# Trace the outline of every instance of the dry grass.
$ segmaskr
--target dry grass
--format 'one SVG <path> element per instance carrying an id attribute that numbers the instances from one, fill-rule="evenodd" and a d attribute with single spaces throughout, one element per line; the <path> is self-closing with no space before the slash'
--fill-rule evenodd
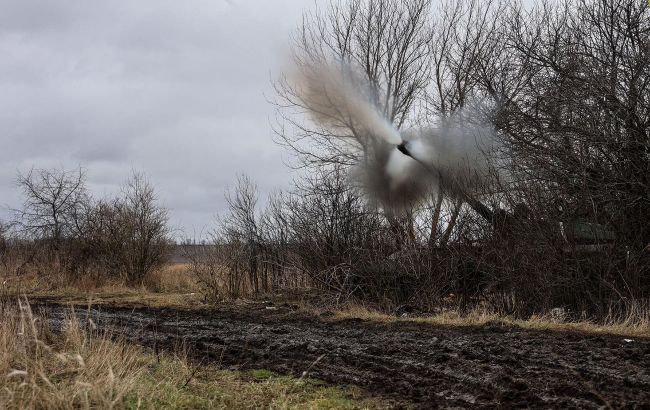
<path id="1" fill-rule="evenodd" d="M 140 287 L 130 287 L 119 281 L 103 279 L 99 276 L 95 279 L 92 274 L 81 280 L 71 280 L 56 274 L 43 275 L 32 271 L 20 276 L 12 275 L 0 275 L 0 300 L 27 296 L 32 299 L 53 299 L 60 303 L 83 304 L 104 304 L 180 308 L 200 308 L 205 306 L 202 289 L 189 272 L 186 264 L 172 264 L 152 273 Z"/>
<path id="2" fill-rule="evenodd" d="M 390 404 L 364 395 L 356 388 L 326 386 L 315 381 L 279 376 L 267 371 L 239 372 L 225 371 L 213 366 L 197 366 L 184 359 L 182 355 L 154 355 L 139 347 L 122 342 L 96 330 L 90 330 L 71 314 L 65 322 L 61 333 L 53 334 L 39 317 L 33 314 L 28 303 L 22 302 L 17 306 L 1 305 L 0 313 L 0 408 L 17 409 L 34 408 L 47 409 L 98 408 L 234 408 L 238 409 L 261 408 L 387 408 Z"/>
<path id="3" fill-rule="evenodd" d="M 56 267 L 42 268 L 32 267 L 21 275 L 14 275 L 0 270 L 0 294 L 9 292 L 13 294 L 29 294 L 37 292 L 56 291 L 60 292 L 69 289 L 81 290 L 85 292 L 93 292 L 100 293 L 107 289 L 133 289 L 126 286 L 118 279 L 111 279 L 100 273 L 90 272 L 79 277 L 71 277 L 57 270 Z M 199 292 L 203 290 L 191 273 L 187 264 L 179 263 L 173 263 L 153 272 L 145 279 L 142 288 L 148 291 L 156 293 L 185 293 Z"/>
<path id="4" fill-rule="evenodd" d="M 630 307 L 628 316 L 618 317 L 611 316 L 602 323 L 587 321 L 568 321 L 561 317 L 549 315 L 534 315 L 524 320 L 479 310 L 473 311 L 463 315 L 453 311 L 427 316 L 400 316 L 388 315 L 361 305 L 351 305 L 335 311 L 333 320 L 360 319 L 387 323 L 396 322 L 412 322 L 443 326 L 484 326 L 488 324 L 499 324 L 507 326 L 514 326 L 526 329 L 556 331 L 570 331 L 599 334 L 609 334 L 625 336 L 650 338 L 650 307 L 643 303 L 639 303 L 634 306 Z M 323 310 L 316 310 L 305 307 L 316 314 L 322 314 Z"/>
<path id="5" fill-rule="evenodd" d="M 89 333 L 82 331 L 80 324 L 72 317 L 66 323 L 58 337 L 54 337 L 40 319 L 33 315 L 28 304 L 23 302 L 17 307 L 2 306 L 0 332 L 0 375 L 3 379 L 3 388 L 0 392 L 0 408 L 54 408 L 93 407 L 112 408 L 122 401 L 132 385 L 141 375 L 142 369 L 137 348 L 124 344 L 114 343 L 107 337 L 92 337 Z"/>
<path id="6" fill-rule="evenodd" d="M 50 301 L 56 303 L 84 306 L 95 305 L 102 305 L 136 307 L 170 308 L 181 309 L 202 309 L 210 307 L 204 300 L 203 296 L 198 293 L 154 293 L 142 288 L 137 289 L 118 286 L 104 287 L 85 292 L 81 292 L 73 287 L 48 291 L 36 291 L 25 295 L 36 301 Z"/>
<path id="7" fill-rule="evenodd" d="M 202 291 L 201 286 L 192 275 L 189 269 L 189 264 L 181 263 L 176 263 L 165 266 L 161 269 L 154 272 L 145 280 L 144 286 L 150 291 L 158 293 L 197 293 Z"/>

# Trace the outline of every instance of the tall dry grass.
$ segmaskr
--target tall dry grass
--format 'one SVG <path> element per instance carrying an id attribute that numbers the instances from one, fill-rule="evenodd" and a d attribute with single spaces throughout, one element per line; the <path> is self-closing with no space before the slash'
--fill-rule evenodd
<path id="1" fill-rule="evenodd" d="M 122 342 L 95 328 L 93 322 L 81 323 L 71 311 L 62 324 L 60 333 L 53 333 L 39 316 L 33 313 L 29 304 L 22 300 L 13 304 L 0 304 L 0 409 L 78 409 L 201 408 L 244 409 L 277 408 L 351 409 L 390 408 L 391 404 L 381 399 L 370 397 L 357 388 L 327 385 L 306 379 L 277 375 L 265 370 L 243 372 L 222 370 L 217 366 L 192 363 L 180 352 L 155 354 L 140 347 Z"/>
<path id="2" fill-rule="evenodd" d="M 29 304 L 20 300 L 17 305 L 3 304 L 0 308 L 0 376 L 3 386 L 0 390 L 0 408 L 42 408 L 61 409 L 84 408 L 113 408 L 120 404 L 143 370 L 138 347 L 112 341 L 108 335 L 85 329 L 74 315 L 70 315 L 63 324 L 61 334 L 53 335 L 43 320 L 34 315 Z"/>
<path id="3" fill-rule="evenodd" d="M 144 287 L 152 292 L 165 293 L 201 292 L 203 289 L 191 272 L 189 264 L 183 263 L 172 263 L 164 266 L 150 273 L 144 280 Z"/>
<path id="4" fill-rule="evenodd" d="M 116 296 L 120 295 L 129 296 L 156 296 L 160 298 L 184 295 L 204 295 L 205 290 L 192 274 L 186 264 L 175 263 L 164 266 L 148 274 L 141 286 L 130 286 L 122 280 L 114 278 L 108 278 L 100 272 L 93 272 L 77 277 L 70 277 L 52 267 L 43 273 L 31 268 L 21 275 L 15 275 L 0 268 L 0 300 L 11 300 L 24 295 L 31 297 L 74 297 L 74 299 L 93 299 L 99 295 L 106 296 Z"/>
<path id="5" fill-rule="evenodd" d="M 353 303 L 341 306 L 331 311 L 308 305 L 302 304 L 301 308 L 320 316 L 329 311 L 335 319 L 358 319 L 382 322 L 412 322 L 428 324 L 435 326 L 481 326 L 498 323 L 502 325 L 519 327 L 525 329 L 545 331 L 571 331 L 576 332 L 650 338 L 650 300 L 629 302 L 623 313 L 612 313 L 602 320 L 598 321 L 584 319 L 580 320 L 572 319 L 563 309 L 558 309 L 542 314 L 534 314 L 526 318 L 517 318 L 480 308 L 475 308 L 469 311 L 461 312 L 454 310 L 449 310 L 433 314 L 417 315 L 406 315 L 399 316 L 387 314 L 372 307 Z"/>

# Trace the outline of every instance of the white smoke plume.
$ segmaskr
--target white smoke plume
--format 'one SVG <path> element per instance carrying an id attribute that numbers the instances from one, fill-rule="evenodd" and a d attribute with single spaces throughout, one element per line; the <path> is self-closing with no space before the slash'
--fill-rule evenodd
<path id="1" fill-rule="evenodd" d="M 489 180 L 491 168 L 490 159 L 498 147 L 496 134 L 493 128 L 480 120 L 477 109 L 466 109 L 455 113 L 434 127 L 411 129 L 400 132 L 383 116 L 378 108 L 367 97 L 369 88 L 345 66 L 316 65 L 302 68 L 299 75 L 293 77 L 294 90 L 314 120 L 322 126 L 331 130 L 334 135 L 346 135 L 340 131 L 345 130 L 359 140 L 362 149 L 360 162 L 352 174 L 366 191 L 371 199 L 380 203 L 386 208 L 399 209 L 409 207 L 425 199 L 435 190 L 442 190 L 446 195 L 464 197 L 473 194 Z M 403 143 L 411 158 L 396 148 Z"/>
<path id="2" fill-rule="evenodd" d="M 343 129 L 350 130 L 355 129 L 358 136 L 367 135 L 382 139 L 391 144 L 398 144 L 402 141 L 399 133 L 392 125 L 377 109 L 368 99 L 369 89 L 355 76 L 353 71 L 343 64 L 336 66 L 322 64 L 302 67 L 289 77 L 293 87 L 314 120 L 326 128 L 338 130 Z"/>
<path id="3" fill-rule="evenodd" d="M 472 195 L 485 186 L 494 176 L 496 155 L 500 147 L 494 128 L 482 122 L 476 109 L 472 107 L 457 111 L 434 127 L 429 127 L 407 130 L 402 133 L 407 149 L 415 160 L 420 162 L 430 171 L 428 175 L 433 175 L 436 185 L 446 193 L 453 196 L 466 195 Z M 389 163 L 389 173 L 391 168 Z"/>

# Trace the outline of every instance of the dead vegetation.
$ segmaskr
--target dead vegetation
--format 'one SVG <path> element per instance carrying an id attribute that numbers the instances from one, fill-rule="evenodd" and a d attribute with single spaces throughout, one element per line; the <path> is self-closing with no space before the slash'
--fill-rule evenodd
<path id="1" fill-rule="evenodd" d="M 21 301 L 17 307 L 4 304 L 1 309 L 2 321 L 0 333 L 1 352 L 0 369 L 3 379 L 3 388 L 0 394 L 0 404 L 4 408 L 66 408 L 98 406 L 111 409 L 122 401 L 134 382 L 141 376 L 142 366 L 139 362 L 139 348 L 111 342 L 108 338 L 90 337 L 72 317 L 58 337 L 50 333 L 41 320 L 32 313 L 28 303 Z"/>
<path id="2" fill-rule="evenodd" d="M 307 379 L 295 379 L 263 370 L 248 372 L 225 371 L 214 364 L 206 365 L 189 362 L 180 346 L 176 354 L 151 352 L 137 346 L 129 344 L 96 327 L 93 322 L 81 323 L 71 310 L 61 329 L 54 333 L 40 316 L 34 313 L 26 301 L 20 300 L 17 305 L 4 303 L 0 307 L 0 407 L 7 409 L 39 408 L 44 409 L 101 408 L 228 408 L 248 409 L 253 408 L 388 408 L 389 403 L 369 398 L 354 388 L 332 387 Z"/>
<path id="3" fill-rule="evenodd" d="M 402 315 L 390 315 L 359 305 L 340 308 L 342 309 L 332 311 L 320 309 L 306 308 L 319 316 L 331 312 L 334 319 L 359 319 L 389 323 L 394 322 L 412 322 L 429 324 L 435 326 L 439 325 L 448 326 L 478 326 L 495 325 L 514 326 L 524 329 L 529 329 L 555 331 L 567 331 L 592 334 L 606 334 L 650 338 L 650 309 L 646 306 L 639 306 L 627 317 L 623 318 L 612 316 L 599 323 L 590 321 L 573 321 L 567 318 L 564 312 L 558 311 L 545 315 L 532 315 L 525 319 L 477 310 L 471 311 L 463 314 L 457 311 L 451 311 L 430 315 L 415 316 L 406 314 Z"/>

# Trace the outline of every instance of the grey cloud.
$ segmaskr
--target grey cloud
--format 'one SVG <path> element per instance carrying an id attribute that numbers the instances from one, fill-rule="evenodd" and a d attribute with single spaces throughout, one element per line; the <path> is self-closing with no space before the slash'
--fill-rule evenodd
<path id="1" fill-rule="evenodd" d="M 263 193 L 288 184 L 291 172 L 283 165 L 284 150 L 272 143 L 268 120 L 274 110 L 265 97 L 273 93 L 269 80 L 279 74 L 285 58 L 289 32 L 298 22 L 306 3 L 300 0 L 226 1 L 205 0 L 188 3 L 168 0 L 92 2 L 81 0 L 58 2 L 43 0 L 0 1 L 0 96 L 0 205 L 18 206 L 20 201 L 14 182 L 17 171 L 37 167 L 82 166 L 87 169 L 89 186 L 98 197 L 113 194 L 132 169 L 144 171 L 157 186 L 161 199 L 171 210 L 173 224 L 192 232 L 212 222 L 214 215 L 224 209 L 223 189 L 232 184 L 237 173 L 246 172 L 257 180 Z M 7 218 L 7 212 L 0 209 L 0 218 Z"/>

